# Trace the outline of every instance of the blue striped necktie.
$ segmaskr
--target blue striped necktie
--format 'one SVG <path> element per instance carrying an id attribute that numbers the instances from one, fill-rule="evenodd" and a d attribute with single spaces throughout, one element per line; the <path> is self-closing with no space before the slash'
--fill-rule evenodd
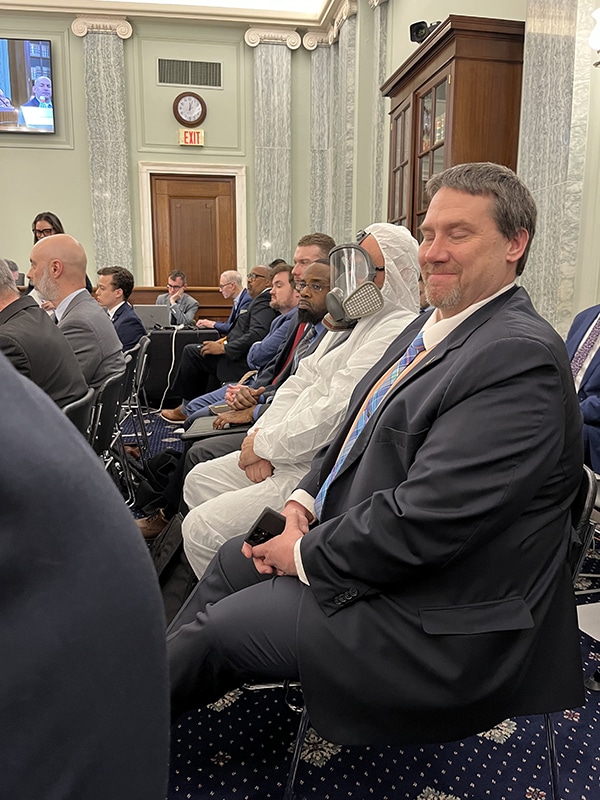
<path id="1" fill-rule="evenodd" d="M 342 449 L 339 454 L 332 470 L 323 484 L 315 500 L 315 516 L 320 519 L 325 496 L 330 484 L 334 480 L 356 440 L 386 395 L 398 379 L 401 374 L 425 348 L 421 331 L 409 345 L 406 351 L 396 364 L 388 370 L 372 388 L 355 420 Z"/>

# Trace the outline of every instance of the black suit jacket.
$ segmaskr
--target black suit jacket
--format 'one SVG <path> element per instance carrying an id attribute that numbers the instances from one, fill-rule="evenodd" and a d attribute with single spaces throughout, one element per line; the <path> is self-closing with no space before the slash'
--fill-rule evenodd
<path id="1" fill-rule="evenodd" d="M 452 741 L 489 728 L 504 718 L 578 706 L 583 700 L 578 633 L 572 586 L 566 558 L 569 535 L 569 508 L 580 482 L 582 466 L 581 422 L 565 347 L 554 330 L 536 314 L 524 289 L 512 289 L 476 311 L 403 378 L 371 418 L 327 493 L 320 523 L 301 540 L 301 556 L 310 584 L 303 593 L 298 622 L 299 671 L 312 723 L 323 737 L 350 744 Z M 314 496 L 330 471 L 362 401 L 377 378 L 400 357 L 425 321 L 422 315 L 402 333 L 354 391 L 346 424 L 300 485 Z"/>
<path id="2" fill-rule="evenodd" d="M 117 334 L 123 346 L 123 350 L 126 351 L 136 346 L 141 338 L 147 334 L 144 326 L 140 319 L 131 306 L 125 301 L 116 311 L 112 319 Z"/>
<path id="3" fill-rule="evenodd" d="M 0 312 L 0 349 L 19 372 L 34 382 L 44 391 L 61 407 L 83 396 L 87 390 L 87 385 L 77 359 L 64 335 L 47 314 L 33 299 L 27 296 L 21 296 Z"/>
<path id="4" fill-rule="evenodd" d="M 216 371 L 218 379 L 222 383 L 238 379 L 248 368 L 246 356 L 250 347 L 253 343 L 262 339 L 267 335 L 272 321 L 280 313 L 270 308 L 270 290 L 267 289 L 255 298 L 247 308 L 242 309 L 235 323 L 228 333 L 225 348 L 225 355 L 217 357 Z"/>
<path id="5" fill-rule="evenodd" d="M 168 740 L 168 705 L 163 608 L 154 569 L 145 546 L 122 499 L 94 453 L 72 424 L 41 391 L 16 373 L 0 353 L 0 406 L 8 412 L 0 415 L 0 509 L 2 590 L 0 594 L 0 719 L 0 794 L 3 798 L 81 800 L 164 800 L 167 788 Z"/>

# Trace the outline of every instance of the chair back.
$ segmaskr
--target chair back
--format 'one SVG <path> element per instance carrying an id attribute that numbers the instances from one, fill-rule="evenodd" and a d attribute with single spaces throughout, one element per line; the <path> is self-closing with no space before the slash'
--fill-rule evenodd
<path id="1" fill-rule="evenodd" d="M 130 399 L 133 392 L 133 387 L 140 348 L 139 343 L 137 345 L 124 353 L 125 361 L 125 372 L 123 380 L 121 397 L 120 400 L 121 404 L 126 404 Z"/>
<path id="2" fill-rule="evenodd" d="M 125 377 L 125 371 L 111 375 L 104 381 L 98 389 L 92 411 L 88 441 L 98 455 L 102 455 L 110 448 L 117 426 L 120 409 L 123 382 Z"/>
<path id="3" fill-rule="evenodd" d="M 86 393 L 80 398 L 64 406 L 61 410 L 73 423 L 80 432 L 85 436 L 87 436 L 95 390 L 90 386 Z"/>
<path id="4" fill-rule="evenodd" d="M 571 506 L 571 539 L 568 559 L 570 564 L 573 581 L 577 579 L 583 562 L 592 540 L 594 532 L 594 525 L 590 519 L 595 504 L 597 492 L 597 482 L 595 474 L 590 468 L 584 465 L 582 478 L 578 492 Z"/>
<path id="5" fill-rule="evenodd" d="M 133 386 L 133 391 L 139 403 L 139 394 L 142 388 L 148 372 L 149 360 L 149 349 L 151 342 L 150 336 L 142 336 L 138 344 L 139 348 Z"/>

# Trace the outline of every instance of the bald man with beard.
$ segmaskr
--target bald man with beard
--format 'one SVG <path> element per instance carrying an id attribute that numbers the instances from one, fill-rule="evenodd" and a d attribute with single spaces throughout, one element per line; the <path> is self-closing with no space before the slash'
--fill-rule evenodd
<path id="1" fill-rule="evenodd" d="M 57 323 L 72 347 L 88 385 L 96 389 L 112 374 L 124 371 L 125 365 L 121 343 L 109 317 L 88 292 L 85 285 L 87 259 L 84 248 L 77 240 L 66 234 L 59 234 L 42 239 L 33 246 L 30 258 L 31 267 L 27 276 L 41 296 L 54 304 Z"/>

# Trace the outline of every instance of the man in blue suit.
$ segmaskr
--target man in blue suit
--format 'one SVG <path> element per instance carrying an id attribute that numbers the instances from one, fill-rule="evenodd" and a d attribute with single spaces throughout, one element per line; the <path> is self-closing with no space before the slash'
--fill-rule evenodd
<path id="1" fill-rule="evenodd" d="M 583 419 L 584 454 L 585 462 L 596 472 L 600 472 L 600 304 L 580 312 L 575 318 L 567 336 L 566 343 Z"/>
<path id="2" fill-rule="evenodd" d="M 132 273 L 125 268 L 117 266 L 101 268 L 98 272 L 98 283 L 96 291 L 96 298 L 99 304 L 106 309 L 108 314 L 123 345 L 123 350 L 127 351 L 136 346 L 142 336 L 146 334 L 145 326 L 127 301 L 134 287 L 134 279 Z"/>
<path id="3" fill-rule="evenodd" d="M 242 311 L 248 307 L 253 299 L 247 290 L 242 284 L 242 276 L 238 271 L 232 270 L 227 270 L 220 275 L 219 282 L 219 290 L 225 300 L 232 300 L 233 304 L 228 320 L 225 322 L 221 322 L 203 318 L 197 320 L 196 325 L 199 328 L 207 328 L 216 330 L 220 336 L 226 336 L 235 323 Z"/>

